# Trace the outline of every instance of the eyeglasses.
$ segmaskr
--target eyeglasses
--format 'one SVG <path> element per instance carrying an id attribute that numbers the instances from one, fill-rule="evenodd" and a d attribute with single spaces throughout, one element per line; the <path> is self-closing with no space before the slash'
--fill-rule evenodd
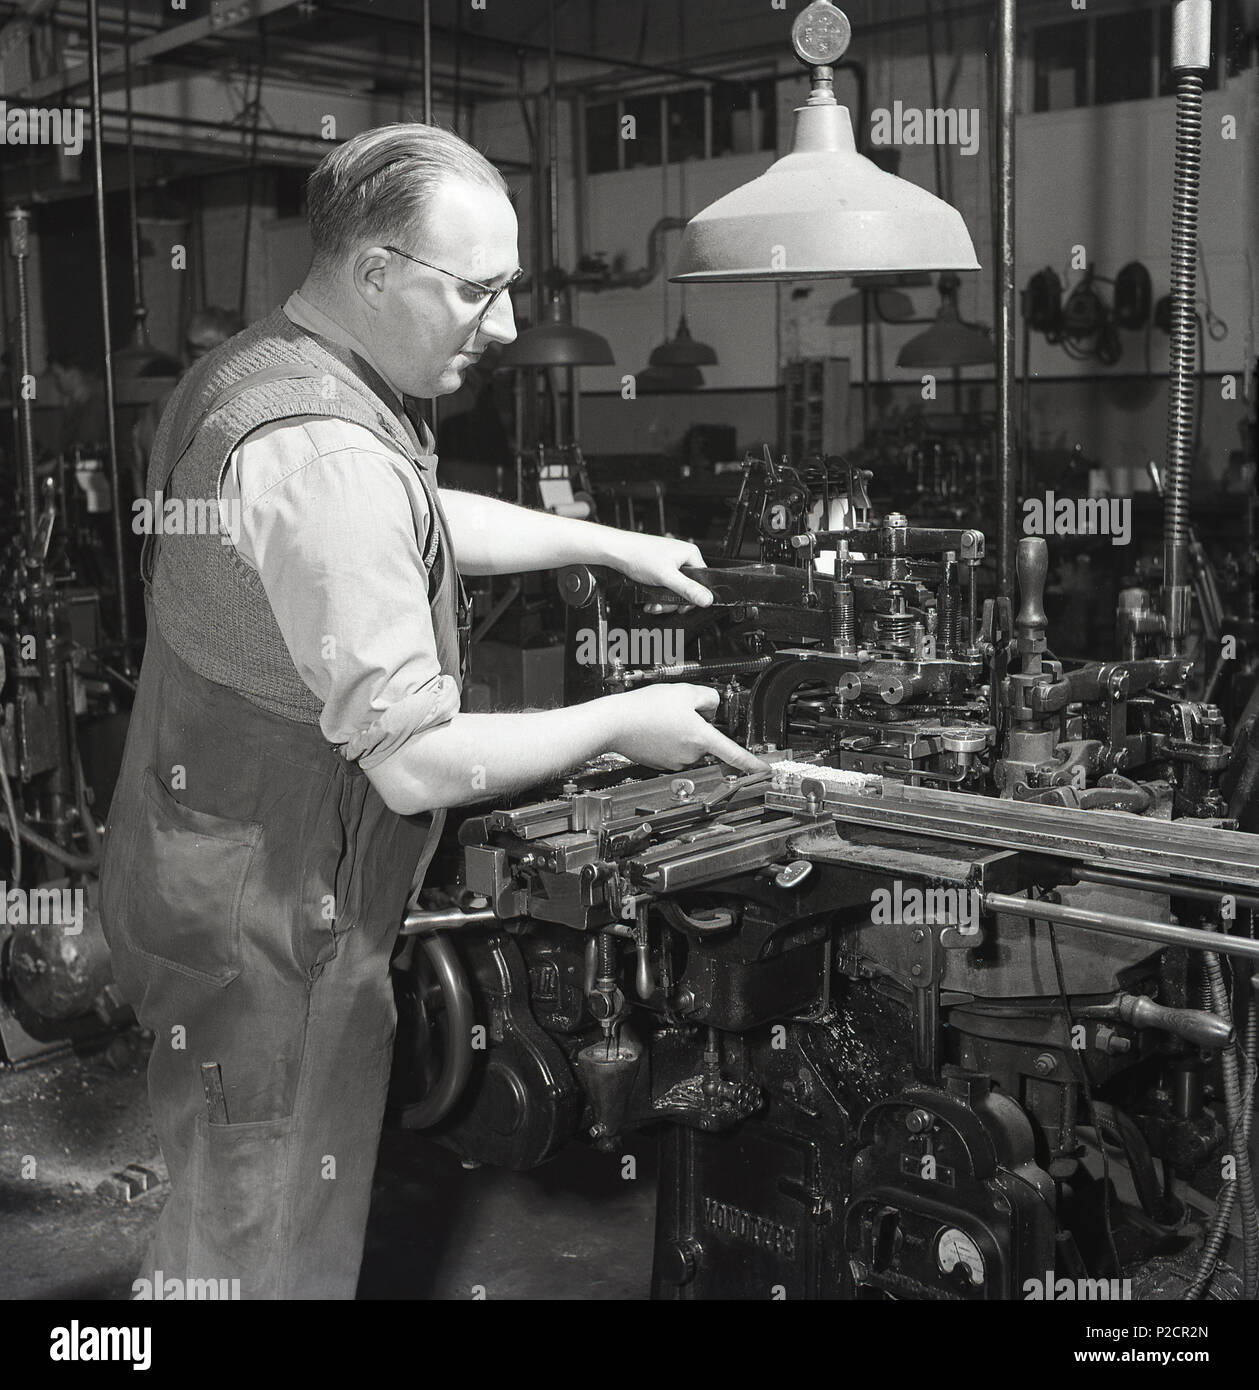
<path id="1" fill-rule="evenodd" d="M 459 281 L 474 288 L 489 297 L 479 312 L 476 322 L 481 324 L 491 311 L 501 295 L 508 291 L 522 279 L 526 272 L 521 267 L 504 283 L 496 288 L 457 274 L 416 257 L 392 245 L 385 245 L 385 250 Z"/>

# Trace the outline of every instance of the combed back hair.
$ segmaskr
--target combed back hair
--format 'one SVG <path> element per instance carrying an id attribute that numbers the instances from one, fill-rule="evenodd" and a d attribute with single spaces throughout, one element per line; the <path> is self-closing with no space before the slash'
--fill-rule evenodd
<path id="1" fill-rule="evenodd" d="M 314 266 L 322 272 L 342 263 L 359 245 L 402 243 L 405 249 L 418 249 L 416 241 L 428 235 L 427 215 L 438 187 L 445 181 L 460 180 L 509 193 L 501 173 L 478 151 L 450 131 L 421 123 L 399 123 L 371 129 L 356 135 L 328 154 L 309 177 L 307 188 Z"/>

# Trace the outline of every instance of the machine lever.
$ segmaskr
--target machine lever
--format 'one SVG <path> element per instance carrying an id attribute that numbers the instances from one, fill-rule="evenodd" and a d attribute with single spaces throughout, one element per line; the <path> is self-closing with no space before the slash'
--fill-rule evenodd
<path id="1" fill-rule="evenodd" d="M 1044 606 L 1044 596 L 1048 567 L 1048 546 L 1042 537 L 1026 537 L 1018 542 L 1016 558 L 1016 572 L 1021 602 L 1016 618 L 1017 638 L 1017 649 L 1024 658 L 1023 669 L 1028 672 L 1040 669 L 1039 655 L 1047 649 L 1046 631 L 1047 621 Z"/>
<path id="2" fill-rule="evenodd" d="M 1077 1017 L 1094 1017 L 1118 1019 L 1137 1029 L 1158 1028 L 1199 1046 L 1213 1048 L 1228 1046 L 1234 1041 L 1235 1031 L 1227 1021 L 1210 1012 L 1164 1006 L 1147 996 L 1119 993 L 1106 1004 L 1076 1010 Z"/>

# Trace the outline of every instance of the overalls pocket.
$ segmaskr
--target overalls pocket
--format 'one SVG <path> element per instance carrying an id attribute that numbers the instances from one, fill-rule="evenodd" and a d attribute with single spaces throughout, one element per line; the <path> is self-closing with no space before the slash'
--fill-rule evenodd
<path id="1" fill-rule="evenodd" d="M 250 1299 L 272 1299 L 286 1297 L 284 1261 L 290 1234 L 285 1229 L 285 1215 L 289 1203 L 290 1153 L 294 1143 L 296 1122 L 292 1117 L 223 1125 L 209 1123 L 203 1114 L 195 1124 L 189 1179 L 196 1196 L 189 1231 L 188 1274 L 203 1281 L 228 1279 L 243 1267 L 250 1273 L 235 1296 Z"/>
<path id="2" fill-rule="evenodd" d="M 203 982 L 223 987 L 241 974 L 240 911 L 245 882 L 263 829 L 259 823 L 225 818 L 192 809 L 179 803 L 150 768 L 143 776 L 137 829 L 115 929 L 123 944 L 136 955 Z"/>

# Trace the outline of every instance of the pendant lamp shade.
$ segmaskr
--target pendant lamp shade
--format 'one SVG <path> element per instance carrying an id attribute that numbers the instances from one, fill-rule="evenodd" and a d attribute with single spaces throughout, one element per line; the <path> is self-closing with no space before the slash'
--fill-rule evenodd
<path id="1" fill-rule="evenodd" d="M 797 109 L 792 149 L 764 174 L 716 201 L 690 221 L 684 234 L 680 265 L 672 280 L 686 283 L 716 281 L 786 281 L 839 276 L 866 271 L 979 270 L 973 243 L 961 216 L 953 207 L 913 184 L 883 171 L 857 151 L 848 109 L 837 104 L 828 85 L 816 86 L 808 104 Z"/>
<path id="2" fill-rule="evenodd" d="M 606 339 L 595 333 L 573 325 L 566 316 L 560 298 L 551 300 L 548 312 L 548 321 L 526 331 L 504 349 L 499 360 L 502 367 L 566 367 L 609 365 L 614 362 L 612 351 Z"/>
<path id="3" fill-rule="evenodd" d="M 903 367 L 956 367 L 992 364 L 996 358 L 996 347 L 990 335 L 982 329 L 965 324 L 959 318 L 956 301 L 956 277 L 942 276 L 940 285 L 942 301 L 935 323 L 905 344 L 898 354 L 897 365 Z"/>
<path id="4" fill-rule="evenodd" d="M 169 392 L 171 385 L 182 373 L 184 364 L 177 358 L 151 346 L 145 323 L 145 311 L 137 305 L 132 340 L 128 345 L 112 353 L 115 402 L 120 405 L 143 405 Z"/>
<path id="5" fill-rule="evenodd" d="M 866 310 L 867 321 L 872 324 L 883 322 L 892 322 L 914 318 L 914 306 L 911 300 L 899 290 L 889 289 L 870 293 Z M 862 324 L 863 314 L 862 294 L 855 292 L 835 301 L 828 314 L 827 321 L 828 326 L 853 326 Z"/>
<path id="6" fill-rule="evenodd" d="M 678 367 L 715 365 L 718 360 L 716 350 L 707 343 L 698 342 L 692 337 L 685 314 L 680 317 L 676 335 L 652 351 L 649 361 L 651 367 Z"/>

